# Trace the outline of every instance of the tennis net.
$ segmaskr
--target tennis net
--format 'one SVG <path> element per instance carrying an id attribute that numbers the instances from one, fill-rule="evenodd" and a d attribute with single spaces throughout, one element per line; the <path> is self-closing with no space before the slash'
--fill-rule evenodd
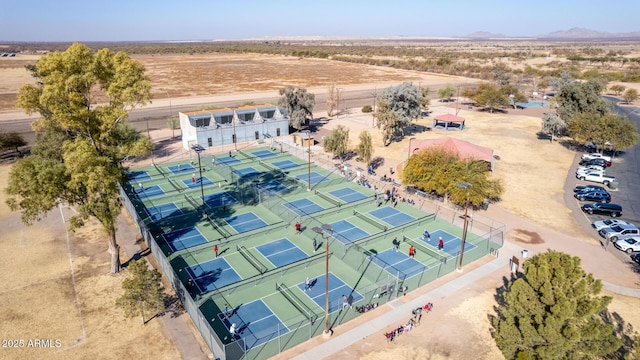
<path id="1" fill-rule="evenodd" d="M 181 189 L 175 182 L 173 179 L 169 178 L 167 178 L 169 183 L 170 183 L 170 184 L 176 191 L 180 191 Z"/>
<path id="2" fill-rule="evenodd" d="M 357 216 L 361 219 L 370 224 L 384 231 L 388 230 L 387 226 L 379 222 L 378 221 L 363 214 L 354 209 L 353 211 L 353 215 Z"/>
<path id="3" fill-rule="evenodd" d="M 257 161 L 263 166 L 268 169 L 272 171 L 279 172 L 281 172 L 281 169 L 273 165 L 262 160 Z"/>
<path id="4" fill-rule="evenodd" d="M 311 311 L 305 304 L 301 302 L 291 290 L 284 284 L 276 284 L 276 288 L 289 302 L 313 324 L 317 320 L 318 316 Z"/>
<path id="5" fill-rule="evenodd" d="M 263 264 L 259 262 L 257 258 L 247 250 L 244 246 L 240 245 L 237 245 L 237 249 L 240 254 L 253 266 L 262 274 L 264 274 L 267 270 L 267 269 Z"/>
<path id="6" fill-rule="evenodd" d="M 446 263 L 446 256 L 445 256 L 437 251 L 430 248 L 420 243 L 420 241 L 414 240 L 410 238 L 409 238 L 405 235 L 403 235 L 403 241 L 408 243 L 418 249 L 426 253 L 444 263 Z"/>
<path id="7" fill-rule="evenodd" d="M 193 206 L 196 211 L 199 207 L 199 206 L 192 197 L 187 194 L 184 194 L 185 199 Z"/>
<path id="8" fill-rule="evenodd" d="M 340 207 L 342 204 L 337 200 L 333 198 L 328 195 L 323 193 L 316 190 L 315 189 L 315 194 L 329 202 L 336 206 Z"/>

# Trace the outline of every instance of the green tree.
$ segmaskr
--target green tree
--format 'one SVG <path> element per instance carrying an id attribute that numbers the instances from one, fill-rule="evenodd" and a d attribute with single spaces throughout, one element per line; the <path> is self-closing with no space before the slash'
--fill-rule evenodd
<path id="1" fill-rule="evenodd" d="M 558 136 L 562 135 L 566 131 L 567 127 L 566 123 L 560 118 L 560 116 L 555 113 L 545 113 L 542 118 L 542 131 L 550 135 L 551 135 L 551 140 L 553 143 L 554 136 Z"/>
<path id="2" fill-rule="evenodd" d="M 349 131 L 346 127 L 342 125 L 338 125 L 332 132 L 329 136 L 325 137 L 323 145 L 325 150 L 344 160 L 344 155 L 348 152 L 349 138 Z"/>
<path id="3" fill-rule="evenodd" d="M 495 82 L 496 86 L 501 87 L 510 83 L 512 75 L 512 71 L 506 65 L 502 64 L 498 64 L 492 70 L 494 82 Z"/>
<path id="4" fill-rule="evenodd" d="M 619 96 L 626 88 L 625 86 L 619 84 L 615 84 L 610 87 L 610 90 L 614 92 L 615 96 Z"/>
<path id="5" fill-rule="evenodd" d="M 172 138 L 175 137 L 175 130 L 179 128 L 180 128 L 180 124 L 178 116 L 172 116 L 168 118 L 167 123 L 168 127 L 172 130 Z"/>
<path id="6" fill-rule="evenodd" d="M 556 96 L 558 104 L 558 114 L 565 122 L 569 123 L 576 114 L 585 113 L 589 113 L 603 115 L 610 111 L 612 105 L 607 101 L 602 99 L 601 93 L 603 89 L 602 85 L 597 80 L 590 80 L 584 83 L 577 82 L 573 82 L 562 87 Z"/>
<path id="7" fill-rule="evenodd" d="M 511 99 L 512 99 L 514 103 L 523 102 L 527 102 L 528 100 L 525 94 L 522 93 L 516 86 L 508 84 L 501 87 L 500 87 L 499 91 L 511 101 Z"/>
<path id="8" fill-rule="evenodd" d="M 493 335 L 497 345 L 507 359 L 590 359 L 601 358 L 616 351 L 622 344 L 622 340 L 614 335 L 612 325 L 604 323 L 600 315 L 605 311 L 612 298 L 605 296 L 599 296 L 602 286 L 600 281 L 585 273 L 580 264 L 580 258 L 551 250 L 547 252 L 533 257 L 524 263 L 524 275 L 509 284 L 505 292 L 497 296 L 504 298 L 497 308 L 497 315 L 493 320 Z"/>
<path id="9" fill-rule="evenodd" d="M 564 86 L 571 84 L 575 82 L 575 78 L 570 72 L 566 71 L 562 71 L 559 75 L 558 77 L 553 77 L 549 78 L 549 83 L 552 88 L 556 91 L 560 91 Z"/>
<path id="10" fill-rule="evenodd" d="M 13 149 L 20 154 L 19 147 L 28 145 L 24 139 L 23 139 L 21 135 L 15 132 L 0 132 L 0 150 Z"/>
<path id="11" fill-rule="evenodd" d="M 430 101 L 429 96 L 430 90 L 427 86 L 427 88 L 420 88 L 420 89 L 422 96 L 422 101 L 420 104 L 421 111 L 425 112 L 430 110 L 429 109 Z"/>
<path id="12" fill-rule="evenodd" d="M 164 311 L 165 307 L 164 302 L 165 298 L 164 289 L 161 279 L 161 275 L 156 269 L 149 269 L 146 260 L 135 261 L 134 259 L 127 267 L 130 277 L 124 280 L 122 284 L 123 295 L 116 300 L 116 305 L 124 310 L 125 317 L 129 318 L 137 316 L 141 316 L 143 325 L 146 324 L 146 319 L 145 314 L 150 314 L 155 315 Z"/>
<path id="13" fill-rule="evenodd" d="M 445 102 L 452 98 L 456 93 L 456 89 L 453 85 L 449 84 L 447 84 L 443 87 L 437 90 L 437 96 L 444 102 Z"/>
<path id="14" fill-rule="evenodd" d="M 397 138 L 403 126 L 403 125 L 398 114 L 390 109 L 385 100 L 380 99 L 374 115 L 376 119 L 377 128 L 382 130 L 383 135 L 382 139 L 385 146 L 388 146 L 393 140 Z"/>
<path id="15" fill-rule="evenodd" d="M 477 106 L 485 107 L 489 108 L 489 109 L 492 114 L 496 108 L 505 107 L 509 105 L 509 98 L 504 94 L 497 88 L 489 84 L 484 83 L 479 85 L 476 92 L 475 96 L 471 98 L 475 101 Z"/>
<path id="16" fill-rule="evenodd" d="M 286 109 L 289 117 L 289 122 L 291 126 L 299 131 L 306 125 L 313 115 L 313 109 L 315 105 L 315 95 L 307 92 L 307 90 L 303 88 L 295 88 L 292 86 L 288 86 L 279 90 L 279 94 L 282 96 L 278 101 L 278 105 Z"/>
<path id="17" fill-rule="evenodd" d="M 124 179 L 124 162 L 128 156 L 140 156 L 148 154 L 152 146 L 150 139 L 143 137 L 125 122 L 129 111 L 137 105 L 146 103 L 150 98 L 150 83 L 144 72 L 144 67 L 121 52 L 114 53 L 107 49 L 100 50 L 94 54 L 87 46 L 75 42 L 65 52 L 52 52 L 41 58 L 35 66 L 29 68 L 36 80 L 34 84 L 24 85 L 19 92 L 17 105 L 29 114 L 38 112 L 42 117 L 31 125 L 38 134 L 32 154 L 18 161 L 11 169 L 7 189 L 7 203 L 13 211 L 20 211 L 22 221 L 26 224 L 32 224 L 61 202 L 74 206 L 77 212 L 69 221 L 69 226 L 72 230 L 81 227 L 88 218 L 93 217 L 99 221 L 108 238 L 108 251 L 111 255 L 111 272 L 116 274 L 120 270 L 119 248 L 116 237 L 116 219 L 120 212 L 119 194 L 116 183 Z M 101 97 L 109 100 L 105 103 L 93 102 Z"/>
<path id="18" fill-rule="evenodd" d="M 636 89 L 630 88 L 625 91 L 623 95 L 623 99 L 627 104 L 631 104 L 633 102 L 638 99 L 638 92 Z"/>
<path id="19" fill-rule="evenodd" d="M 395 87 L 390 87 L 384 90 L 381 96 L 380 102 L 385 103 L 389 110 L 390 110 L 397 114 L 400 125 L 399 129 L 402 133 L 403 128 L 410 125 L 411 121 L 419 117 L 421 113 L 421 106 L 423 99 L 421 91 L 411 83 L 405 82 L 400 85 Z"/>
<path id="20" fill-rule="evenodd" d="M 329 117 L 333 116 L 333 113 L 337 105 L 338 97 L 338 91 L 335 86 L 333 84 L 329 86 L 328 90 L 328 94 L 326 102 L 327 106 L 327 114 Z"/>
<path id="21" fill-rule="evenodd" d="M 568 125 L 567 129 L 569 134 L 576 142 L 581 143 L 592 142 L 602 149 L 604 144 L 610 143 L 612 148 L 619 151 L 633 147 L 638 141 L 640 136 L 635 123 L 624 116 L 609 113 L 605 115 L 587 113 L 583 113 L 574 117 Z"/>
<path id="22" fill-rule="evenodd" d="M 367 131 L 362 131 L 359 135 L 359 143 L 356 148 L 357 155 L 368 165 L 373 157 L 374 150 L 373 148 L 371 134 Z"/>

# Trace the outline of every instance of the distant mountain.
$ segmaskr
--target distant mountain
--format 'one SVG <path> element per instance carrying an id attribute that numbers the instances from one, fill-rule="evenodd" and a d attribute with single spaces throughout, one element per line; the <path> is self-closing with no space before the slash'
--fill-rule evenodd
<path id="1" fill-rule="evenodd" d="M 640 32 L 616 33 L 603 32 L 595 30 L 582 28 L 572 28 L 568 30 L 557 31 L 542 35 L 535 36 L 538 38 L 557 39 L 620 39 L 622 38 L 627 39 L 640 38 Z"/>
<path id="2" fill-rule="evenodd" d="M 507 37 L 503 34 L 497 33 L 492 33 L 484 31 L 478 31 L 473 33 L 472 33 L 465 36 L 466 38 L 479 39 L 504 38 Z"/>

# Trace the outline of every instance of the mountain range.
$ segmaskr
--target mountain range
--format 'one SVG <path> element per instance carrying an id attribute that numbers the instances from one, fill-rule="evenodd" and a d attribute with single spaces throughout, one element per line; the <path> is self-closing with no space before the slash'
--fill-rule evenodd
<path id="1" fill-rule="evenodd" d="M 589 29 L 576 27 L 566 30 L 555 31 L 550 33 L 533 36 L 510 36 L 498 33 L 492 33 L 484 31 L 480 31 L 469 34 L 465 36 L 466 38 L 479 39 L 495 39 L 518 38 L 546 39 L 559 40 L 585 40 L 608 39 L 640 39 L 640 31 L 623 33 L 615 33 L 605 32 Z"/>

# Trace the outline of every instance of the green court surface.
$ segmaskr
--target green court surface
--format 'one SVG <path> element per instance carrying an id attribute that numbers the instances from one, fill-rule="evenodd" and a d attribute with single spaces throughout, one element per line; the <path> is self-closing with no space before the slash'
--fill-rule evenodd
<path id="1" fill-rule="evenodd" d="M 312 164 L 310 171 L 303 159 L 267 147 L 219 155 L 202 157 L 202 176 L 209 180 L 201 186 L 189 186 L 193 172 L 199 178 L 199 164 L 184 161 L 161 164 L 134 170 L 122 192 L 125 204 L 138 224 L 165 273 L 172 283 L 203 337 L 214 353 L 223 349 L 227 358 L 267 358 L 320 334 L 324 331 L 325 269 L 327 245 L 330 270 L 329 321 L 333 327 L 359 316 L 354 307 L 373 302 L 384 303 L 402 294 L 395 290 L 407 287 L 410 291 L 454 270 L 457 265 L 462 230 L 452 222 L 403 202 L 376 206 L 373 189 L 347 181 L 333 171 Z M 474 261 L 499 247 L 491 231 L 467 234 L 464 263 Z M 437 250 L 437 237 L 429 243 L 420 237 L 425 229 L 448 238 L 443 251 Z M 410 245 L 417 250 L 413 261 L 407 256 Z M 392 242 L 396 238 L 400 243 L 399 250 L 394 252 Z M 308 172 L 312 173 L 311 191 L 307 190 Z M 352 306 L 343 309 L 343 295 Z M 301 223 L 301 233 L 296 233 L 295 222 Z M 225 303 L 230 309 L 229 317 L 224 315 Z M 229 333 L 234 322 L 236 334 Z M 304 285 L 308 277 L 312 285 Z"/>

